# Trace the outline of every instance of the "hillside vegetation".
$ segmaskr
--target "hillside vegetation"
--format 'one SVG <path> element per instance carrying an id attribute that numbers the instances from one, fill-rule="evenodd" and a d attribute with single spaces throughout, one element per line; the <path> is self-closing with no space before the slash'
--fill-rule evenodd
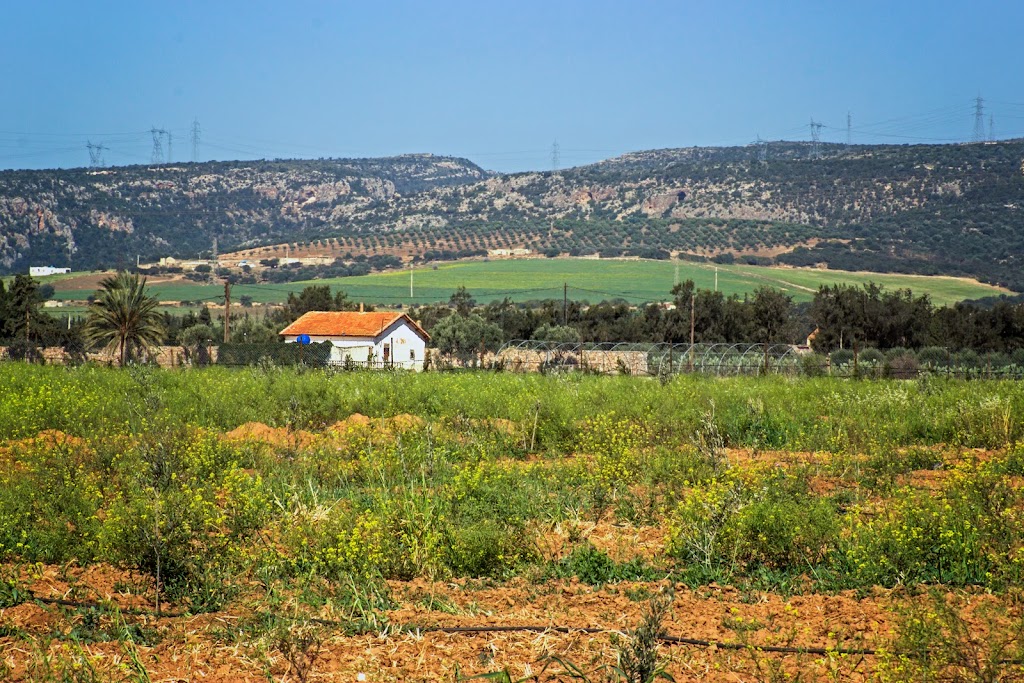
<path id="1" fill-rule="evenodd" d="M 831 268 L 968 275 L 1016 289 L 1024 288 L 1020 266 L 1024 248 L 1024 140 L 980 144 L 895 146 L 825 146 L 822 159 L 810 160 L 808 144 L 772 143 L 762 164 L 755 148 L 693 148 L 633 153 L 591 165 L 549 173 L 489 174 L 468 160 L 420 155 L 385 159 L 209 163 L 85 170 L 0 173 L 0 266 L 9 271 L 40 263 L 88 268 L 140 254 L 144 260 L 167 255 L 194 256 L 211 249 L 215 236 L 221 251 L 297 242 L 309 253 L 320 250 L 337 255 L 385 254 L 426 259 L 465 255 L 498 248 L 525 248 L 549 254 L 629 254 L 660 258 L 680 253 L 727 262 L 736 258 L 804 265 L 827 263 Z"/>

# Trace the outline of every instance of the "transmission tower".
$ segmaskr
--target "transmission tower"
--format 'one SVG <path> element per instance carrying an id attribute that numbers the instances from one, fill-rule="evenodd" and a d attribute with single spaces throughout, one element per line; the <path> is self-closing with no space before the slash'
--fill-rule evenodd
<path id="1" fill-rule="evenodd" d="M 988 140 L 994 142 L 996 138 L 995 139 L 994 122 L 993 116 L 990 112 L 988 123 Z"/>
<path id="2" fill-rule="evenodd" d="M 763 165 L 767 164 L 768 156 L 767 141 L 762 139 L 758 134 L 755 144 L 757 147 L 757 154 L 758 162 Z"/>
<path id="3" fill-rule="evenodd" d="M 810 157 L 813 161 L 821 158 L 820 133 L 824 124 L 815 121 L 812 117 L 810 121 L 811 141 L 811 152 Z"/>
<path id="4" fill-rule="evenodd" d="M 163 130 L 152 127 L 150 132 L 151 132 L 153 143 L 151 158 L 151 162 L 155 164 L 163 163 L 164 159 L 162 141 Z"/>
<path id="5" fill-rule="evenodd" d="M 983 142 L 985 139 L 984 112 L 984 103 L 983 99 L 980 95 L 976 98 L 975 111 L 975 118 L 973 140 L 975 142 Z"/>
<path id="6" fill-rule="evenodd" d="M 167 139 L 167 161 L 171 162 L 173 158 L 172 151 L 172 135 L 170 131 L 164 130 L 163 132 Z"/>
<path id="7" fill-rule="evenodd" d="M 200 124 L 197 117 L 193 122 L 191 132 L 192 154 L 192 162 L 199 162 L 199 150 L 201 130 L 200 129 Z"/>
<path id="8" fill-rule="evenodd" d="M 556 139 L 553 143 L 551 149 L 551 154 L 552 170 L 555 171 L 559 170 L 560 158 L 560 149 L 559 144 Z"/>
<path id="9" fill-rule="evenodd" d="M 105 145 L 99 144 L 94 144 L 87 140 L 87 147 L 90 159 L 90 168 L 99 168 L 105 166 L 102 154 L 103 154 L 103 150 L 107 149 Z"/>
<path id="10" fill-rule="evenodd" d="M 847 115 L 846 140 L 846 145 L 851 147 L 852 141 L 852 115 L 849 111 Z"/>

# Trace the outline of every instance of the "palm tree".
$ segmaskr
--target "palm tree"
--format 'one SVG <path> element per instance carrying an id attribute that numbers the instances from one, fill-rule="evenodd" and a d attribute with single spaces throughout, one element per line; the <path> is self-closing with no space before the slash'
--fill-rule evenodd
<path id="1" fill-rule="evenodd" d="M 161 317 L 157 310 L 158 301 L 146 294 L 145 287 L 146 280 L 136 275 L 122 271 L 113 276 L 103 279 L 96 297 L 90 308 L 84 332 L 86 340 L 91 344 L 118 349 L 120 367 L 125 365 L 126 353 L 130 358 L 136 350 L 158 345 L 162 339 L 164 330 Z"/>

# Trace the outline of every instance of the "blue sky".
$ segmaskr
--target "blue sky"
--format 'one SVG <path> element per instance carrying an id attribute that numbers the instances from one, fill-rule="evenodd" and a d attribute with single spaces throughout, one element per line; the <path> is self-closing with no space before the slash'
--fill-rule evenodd
<path id="1" fill-rule="evenodd" d="M 191 160 L 190 128 L 195 118 L 201 123 L 200 159 L 393 155 L 414 151 L 466 157 L 491 170 L 550 169 L 552 143 L 558 141 L 561 167 L 583 164 L 632 150 L 683 146 L 747 144 L 755 139 L 808 139 L 810 118 L 825 123 L 821 139 L 845 142 L 847 112 L 852 113 L 853 142 L 911 142 L 971 139 L 975 96 L 984 96 L 986 133 L 991 113 L 996 137 L 1024 137 L 1024 53 L 1021 49 L 1024 3 L 1017 1 L 758 2 L 704 1 L 647 2 L 565 1 L 473 2 L 8 2 L 0 26 L 0 72 L 6 95 L 0 108 L 0 168 L 39 168 L 88 165 L 87 141 L 103 145 L 107 164 L 148 163 L 152 149 L 151 126 L 168 129 L 172 135 L 174 161 Z"/>

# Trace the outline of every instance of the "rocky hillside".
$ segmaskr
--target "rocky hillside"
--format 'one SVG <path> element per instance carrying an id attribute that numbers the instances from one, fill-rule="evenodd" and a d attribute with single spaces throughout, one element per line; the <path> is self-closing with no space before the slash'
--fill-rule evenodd
<path id="1" fill-rule="evenodd" d="M 283 242 L 331 244 L 347 253 L 391 253 L 408 257 L 522 247 L 551 254 L 659 255 L 684 254 L 717 259 L 748 258 L 803 265 L 827 263 L 830 267 L 966 274 L 1024 291 L 1024 140 L 985 144 L 898 146 L 823 146 L 819 159 L 811 159 L 807 143 L 771 143 L 765 147 L 695 148 L 638 152 L 595 164 L 551 173 L 489 174 L 467 160 L 419 155 L 385 159 L 218 163 L 0 174 L 0 265 L 12 271 L 30 264 L 70 265 L 83 269 L 140 253 L 145 260 L 163 255 L 192 256 L 209 249 L 216 235 L 221 252 Z"/>
<path id="2" fill-rule="evenodd" d="M 30 265 L 68 265 L 77 270 L 133 263 L 137 254 L 144 260 L 165 256 L 192 256 L 211 251 L 215 237 L 221 249 L 298 239 L 330 231 L 399 198 L 454 184 L 472 183 L 488 178 L 489 174 L 468 160 L 426 155 L 407 155 L 393 158 L 348 160 L 225 162 L 46 171 L 10 171 L 0 173 L 0 272 L 23 271 Z"/>

